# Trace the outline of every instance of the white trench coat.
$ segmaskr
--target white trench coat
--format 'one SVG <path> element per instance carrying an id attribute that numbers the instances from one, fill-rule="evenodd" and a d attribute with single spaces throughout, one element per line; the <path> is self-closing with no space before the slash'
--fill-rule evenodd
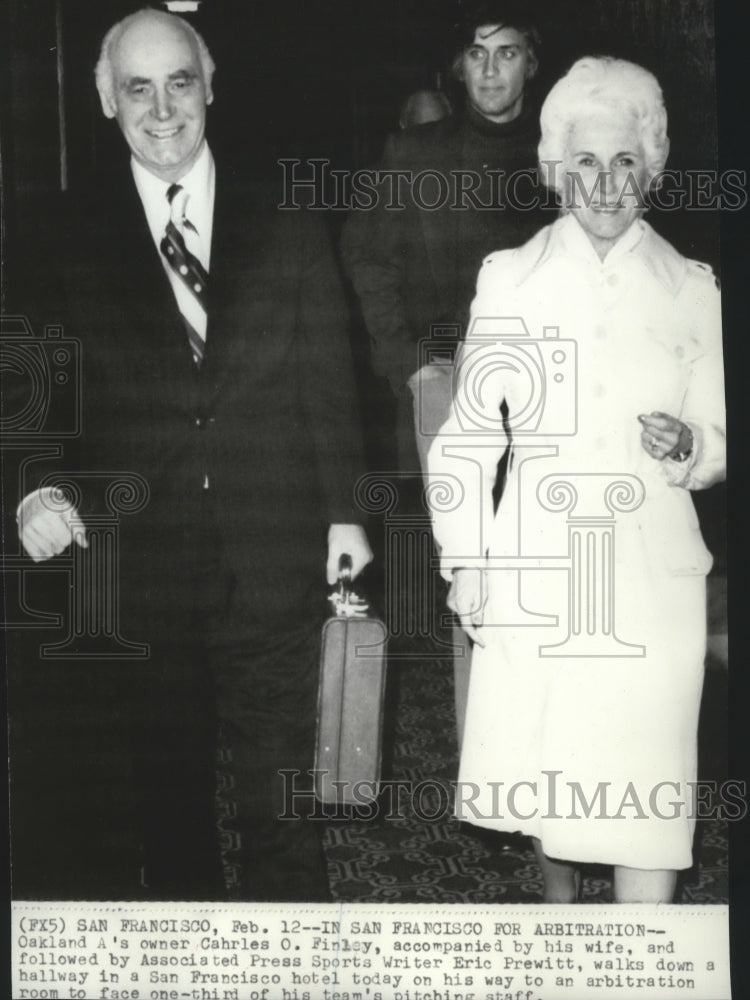
<path id="1" fill-rule="evenodd" d="M 683 258 L 642 220 L 636 221 L 601 262 L 575 217 L 565 215 L 522 247 L 490 255 L 480 271 L 469 333 L 457 366 L 453 409 L 429 451 L 430 497 L 444 576 L 460 566 L 486 567 L 485 648 L 475 646 L 456 806 L 459 817 L 486 827 L 538 836 L 549 857 L 650 868 L 689 868 L 694 827 L 693 784 L 696 779 L 696 737 L 706 640 L 705 577 L 711 565 L 689 493 L 723 479 L 725 467 L 724 400 L 719 292 L 710 267 Z M 687 423 L 693 432 L 693 452 L 684 462 L 652 459 L 641 446 L 638 415 L 661 411 Z M 496 515 L 491 494 L 497 462 L 511 446 L 510 471 Z M 509 413 L 504 423 L 499 408 L 504 399 Z"/>

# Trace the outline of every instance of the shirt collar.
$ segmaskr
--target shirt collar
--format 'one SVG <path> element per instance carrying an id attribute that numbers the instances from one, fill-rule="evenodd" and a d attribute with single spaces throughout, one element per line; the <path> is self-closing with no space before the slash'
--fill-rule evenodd
<path id="1" fill-rule="evenodd" d="M 206 142 L 196 161 L 186 175 L 179 180 L 179 184 L 187 191 L 190 197 L 186 213 L 200 234 L 210 237 L 213 209 L 213 199 L 215 183 L 215 167 L 213 157 Z M 162 236 L 170 213 L 167 191 L 172 183 L 163 180 L 149 171 L 131 156 L 131 169 L 137 190 L 143 204 L 150 230 L 157 244 Z"/>

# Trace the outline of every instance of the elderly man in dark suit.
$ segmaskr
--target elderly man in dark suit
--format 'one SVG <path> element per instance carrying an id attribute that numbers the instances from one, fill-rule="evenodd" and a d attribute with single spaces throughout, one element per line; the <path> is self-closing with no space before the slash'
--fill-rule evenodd
<path id="1" fill-rule="evenodd" d="M 522 245 L 543 223 L 535 177 L 538 118 L 525 93 L 538 68 L 539 36 L 525 4 L 507 0 L 488 0 L 468 6 L 458 27 L 454 73 L 466 88 L 466 105 L 443 120 L 394 133 L 387 141 L 380 170 L 400 172 L 401 182 L 386 174 L 375 211 L 352 213 L 342 243 L 345 266 L 360 300 L 363 317 L 371 337 L 374 369 L 387 378 L 397 402 L 396 431 L 400 472 L 420 475 L 432 439 L 448 415 L 451 398 L 451 354 L 462 335 L 481 262 L 490 251 Z M 457 727 L 461 738 L 468 680 L 468 660 L 460 630 L 454 629 Z M 432 348 L 420 350 L 420 342 L 428 340 L 441 328 Z"/>
<path id="2" fill-rule="evenodd" d="M 48 484 L 27 493 L 18 511 L 21 540 L 33 560 L 47 560 L 72 543 L 90 547 L 98 497 L 85 488 L 100 475 L 126 469 L 146 484 L 142 509 L 123 519 L 119 536 L 118 602 L 122 634 L 150 647 L 146 664 L 106 664 L 111 699 L 126 689 L 134 721 L 145 890 L 156 898 L 210 898 L 222 893 L 211 828 L 213 703 L 233 760 L 244 875 L 240 896 L 250 899 L 324 899 L 328 888 L 319 837 L 310 821 L 277 820 L 285 806 L 282 770 L 304 771 L 312 765 L 320 628 L 326 582 L 334 583 L 341 554 L 350 554 L 355 576 L 372 556 L 353 501 L 353 487 L 363 468 L 342 294 L 324 232 L 308 213 L 277 213 L 262 183 L 234 172 L 228 162 L 215 163 L 203 133 L 214 65 L 203 41 L 187 22 L 165 13 L 145 9 L 116 24 L 105 37 L 96 76 L 103 112 L 116 120 L 131 151 L 130 161 L 72 205 L 63 258 L 66 333 L 81 339 L 83 420 L 81 437 L 65 455 L 64 470 L 71 481 L 83 472 L 80 503 Z"/>

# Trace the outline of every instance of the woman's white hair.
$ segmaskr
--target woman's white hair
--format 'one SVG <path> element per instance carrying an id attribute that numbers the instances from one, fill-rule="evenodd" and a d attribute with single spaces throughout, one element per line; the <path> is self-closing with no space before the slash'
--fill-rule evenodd
<path id="1" fill-rule="evenodd" d="M 623 117 L 634 117 L 639 127 L 649 182 L 663 169 L 668 155 L 667 116 L 660 86 L 654 75 L 636 64 L 611 57 L 584 57 L 576 62 L 565 76 L 552 87 L 541 109 L 541 138 L 538 150 L 541 179 L 546 186 L 560 190 L 563 177 L 556 168 L 564 158 L 568 135 L 575 124 L 599 109 Z"/>
<path id="2" fill-rule="evenodd" d="M 101 46 L 100 55 L 95 68 L 95 82 L 103 104 L 107 103 L 114 113 L 115 102 L 114 85 L 114 77 L 112 65 L 112 53 L 122 35 L 135 21 L 146 18 L 167 19 L 171 22 L 178 22 L 194 42 L 197 50 L 206 87 L 210 90 L 212 77 L 215 70 L 215 65 L 207 46 L 202 37 L 190 23 L 177 16 L 151 8 L 144 8 L 127 16 L 112 26 L 104 37 Z"/>

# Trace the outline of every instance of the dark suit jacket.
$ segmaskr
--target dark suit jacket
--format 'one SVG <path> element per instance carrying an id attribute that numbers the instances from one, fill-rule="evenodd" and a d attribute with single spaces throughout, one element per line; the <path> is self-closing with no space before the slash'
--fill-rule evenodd
<path id="1" fill-rule="evenodd" d="M 463 168 L 471 115 L 464 111 L 439 121 L 398 132 L 388 138 L 379 169 L 409 171 L 413 177 L 423 171 L 438 171 L 448 180 L 450 196 L 440 201 L 436 184 L 425 180 L 421 193 L 425 203 L 439 203 L 433 211 L 416 204 L 406 180 L 401 183 L 403 210 L 386 208 L 390 182 L 382 184 L 377 207 L 370 211 L 353 211 L 344 230 L 342 249 L 346 270 L 360 299 L 364 319 L 372 340 L 374 370 L 387 376 L 397 394 L 410 375 L 420 367 L 419 340 L 429 337 L 433 324 L 465 324 L 473 292 L 473 284 L 484 254 L 496 249 L 521 245 L 547 221 L 539 211 L 515 211 L 510 208 L 484 210 L 456 207 L 450 173 Z M 530 110 L 511 123 L 495 129 L 489 140 L 493 152 L 488 167 L 510 173 L 535 169 L 538 132 L 535 113 Z M 482 211 L 488 218 L 489 245 L 474 260 L 463 260 L 467 251 L 460 239 L 461 214 Z M 534 185 L 530 182 L 522 198 L 527 201 Z M 474 277 L 467 283 L 464 278 L 467 272 Z"/>
<path id="2" fill-rule="evenodd" d="M 140 510 L 120 515 L 119 598 L 124 620 L 153 635 L 187 634 L 201 597 L 201 574 L 214 541 L 221 544 L 247 600 L 243 628 L 259 635 L 281 629 L 323 607 L 327 526 L 332 522 L 359 522 L 352 491 L 363 468 L 344 299 L 324 228 L 311 212 L 278 212 L 275 185 L 238 175 L 218 161 L 211 261 L 206 353 L 200 370 L 193 362 L 172 291 L 148 229 L 127 161 L 120 172 L 71 204 L 58 242 L 66 299 L 60 306 L 67 336 L 81 339 L 82 436 L 66 449 L 62 467 L 83 473 L 83 515 L 92 520 L 103 508 L 104 486 L 111 473 L 135 473 L 147 483 L 147 501 Z M 204 476 L 209 479 L 220 539 L 206 539 Z M 33 464 L 25 486 L 35 486 Z"/>

